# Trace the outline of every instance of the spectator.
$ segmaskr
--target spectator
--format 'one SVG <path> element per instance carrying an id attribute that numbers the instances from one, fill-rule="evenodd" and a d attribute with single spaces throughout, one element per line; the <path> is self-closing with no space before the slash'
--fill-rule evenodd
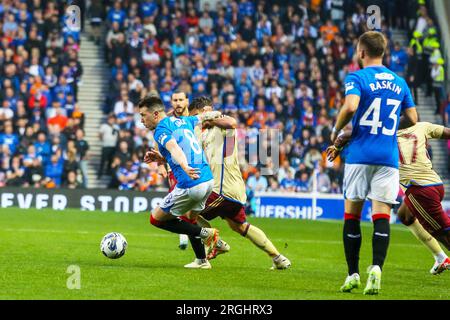
<path id="1" fill-rule="evenodd" d="M 311 191 L 311 187 L 310 178 L 307 172 L 302 172 L 299 179 L 297 180 L 296 191 L 299 192 L 309 192 Z"/>
<path id="2" fill-rule="evenodd" d="M 80 189 L 81 187 L 81 186 L 77 180 L 77 176 L 76 172 L 72 171 L 69 171 L 67 175 L 67 178 L 64 183 L 64 188 L 71 189 Z"/>
<path id="3" fill-rule="evenodd" d="M 150 166 L 146 164 L 142 164 L 140 168 L 138 177 L 136 181 L 136 190 L 138 190 L 142 192 L 148 191 L 152 189 L 158 185 L 159 179 L 157 171 L 157 168 Z"/>
<path id="4" fill-rule="evenodd" d="M 401 77 L 405 77 L 406 65 L 407 67 L 408 60 L 408 56 L 404 49 L 400 47 L 400 43 L 396 42 L 394 46 L 394 48 L 391 52 L 390 57 L 391 55 L 390 68 L 391 70 L 396 73 Z"/>
<path id="5" fill-rule="evenodd" d="M 304 160 L 305 164 L 308 169 L 313 170 L 315 166 L 315 164 L 322 161 L 322 156 L 318 149 L 314 147 L 309 149 L 304 158 Z"/>
<path id="6" fill-rule="evenodd" d="M 84 139 L 84 132 L 81 128 L 76 131 L 76 139 L 75 143 L 77 154 L 77 160 L 78 160 L 82 176 L 82 186 L 83 188 L 87 188 L 88 183 L 87 172 L 88 171 L 87 164 L 89 146 L 88 142 Z"/>
<path id="7" fill-rule="evenodd" d="M 102 149 L 100 165 L 98 173 L 98 179 L 103 175 L 103 171 L 106 163 L 107 173 L 109 175 L 111 174 L 110 170 L 113 156 L 115 152 L 118 139 L 118 134 L 120 129 L 116 122 L 115 115 L 109 115 L 106 123 L 102 124 L 100 128 L 99 138 L 102 143 Z"/>
<path id="8" fill-rule="evenodd" d="M 5 183 L 9 186 L 14 186 L 19 187 L 25 184 L 25 169 L 21 162 L 20 156 L 14 156 L 12 159 L 11 164 L 7 171 L 6 172 L 6 176 L 7 182 Z"/>
<path id="9" fill-rule="evenodd" d="M 80 171 L 80 167 L 78 162 L 77 159 L 77 151 L 75 147 L 74 146 L 68 150 L 67 153 L 67 157 L 63 164 L 63 174 L 62 179 L 65 184 L 69 181 L 69 175 L 71 172 L 75 173 L 77 179 L 78 179 L 78 175 Z"/>
<path id="10" fill-rule="evenodd" d="M 431 71 L 431 77 L 433 81 L 433 88 L 436 104 L 436 109 L 435 114 L 440 114 L 441 112 L 441 103 L 443 95 L 445 78 L 445 74 L 443 64 L 444 66 L 444 59 L 440 58 L 435 62 L 434 61 Z"/>
<path id="11" fill-rule="evenodd" d="M 324 168 L 321 166 L 320 165 L 318 170 L 317 177 L 317 191 L 321 192 L 322 193 L 329 193 L 331 189 L 331 181 L 329 176 L 324 172 Z"/>
<path id="12" fill-rule="evenodd" d="M 294 192 L 296 189 L 297 182 L 294 180 L 294 173 L 291 171 L 289 171 L 286 177 L 281 180 L 280 186 L 281 190 L 288 192 Z"/>
<path id="13" fill-rule="evenodd" d="M 133 163 L 131 159 L 125 162 L 125 165 L 120 167 L 117 173 L 117 176 L 119 183 L 120 181 L 119 190 L 133 190 L 136 185 L 138 176 L 138 167 L 136 167 Z"/>
<path id="14" fill-rule="evenodd" d="M 289 162 L 288 160 L 284 160 L 281 165 L 280 169 L 278 171 L 277 178 L 279 183 L 281 183 L 284 178 L 288 177 L 289 173 L 290 174 L 291 172 L 293 177 L 295 174 L 295 169 L 291 167 Z"/>
<path id="15" fill-rule="evenodd" d="M 58 155 L 55 154 L 51 156 L 51 160 L 45 167 L 45 183 L 47 187 L 48 188 L 55 188 L 60 187 L 62 182 L 63 169 L 63 165 Z"/>
<path id="16" fill-rule="evenodd" d="M 105 17 L 105 10 L 104 5 L 102 1 L 91 1 L 91 4 L 89 10 L 90 15 L 91 35 L 91 39 L 98 45 L 100 44 L 101 30 L 102 23 Z"/>
<path id="17" fill-rule="evenodd" d="M 280 190 L 280 186 L 277 180 L 277 179 L 272 178 L 271 177 L 269 186 L 267 190 L 269 192 L 279 192 Z"/>
<path id="18" fill-rule="evenodd" d="M 39 132 L 37 136 L 37 140 L 34 144 L 34 146 L 38 155 L 42 160 L 43 165 L 46 165 L 48 161 L 49 163 L 51 152 L 51 148 L 50 144 L 47 140 L 47 135 L 43 132 Z"/>
<path id="19" fill-rule="evenodd" d="M 260 170 L 256 170 L 255 172 L 252 176 L 248 178 L 247 182 L 247 186 L 250 190 L 254 192 L 261 191 L 265 191 L 268 187 L 268 183 L 267 178 L 261 175 Z"/>
<path id="20" fill-rule="evenodd" d="M 18 145 L 19 141 L 17 134 L 14 133 L 13 128 L 12 122 L 8 121 L 5 124 L 4 129 L 4 133 L 0 133 L 0 145 L 6 146 L 8 147 L 11 154 L 14 154 Z"/>

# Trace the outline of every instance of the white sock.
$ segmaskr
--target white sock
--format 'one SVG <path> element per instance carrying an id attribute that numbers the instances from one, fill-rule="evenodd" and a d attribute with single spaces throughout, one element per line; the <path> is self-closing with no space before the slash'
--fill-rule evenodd
<path id="1" fill-rule="evenodd" d="M 442 263 L 447 257 L 447 256 L 444 251 L 441 251 L 441 252 L 435 255 L 434 256 L 435 259 L 437 263 Z"/>
<path id="2" fill-rule="evenodd" d="M 196 262 L 197 264 L 201 264 L 206 263 L 207 259 L 197 259 L 196 257 Z"/>

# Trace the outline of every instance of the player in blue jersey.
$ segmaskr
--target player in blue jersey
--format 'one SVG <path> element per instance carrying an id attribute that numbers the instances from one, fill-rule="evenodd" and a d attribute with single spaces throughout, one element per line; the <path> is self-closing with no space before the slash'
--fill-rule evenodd
<path id="1" fill-rule="evenodd" d="M 215 247 L 219 238 L 217 229 L 201 227 L 177 218 L 188 212 L 195 218 L 205 207 L 206 200 L 212 191 L 214 183 L 213 177 L 204 153 L 194 134 L 194 128 L 200 121 L 213 119 L 221 114 L 217 111 L 193 117 L 170 117 L 166 115 L 164 104 L 158 96 L 150 95 L 142 99 L 138 104 L 142 122 L 147 129 L 154 130 L 154 137 L 160 151 L 170 166 L 178 182 L 176 187 L 165 197 L 161 205 L 151 212 L 150 223 L 159 228 L 172 232 L 189 236 L 196 258 L 192 263 L 185 265 L 186 268 L 210 269 L 211 265 L 206 258 L 204 243 L 207 247 Z"/>
<path id="2" fill-rule="evenodd" d="M 352 138 L 348 147 L 345 166 L 343 187 L 345 200 L 345 207 L 343 235 L 344 248 L 348 267 L 348 275 L 340 291 L 347 292 L 360 286 L 359 265 L 359 254 L 361 243 L 360 217 L 365 198 L 372 200 L 372 219 L 374 226 L 372 242 L 373 251 L 372 264 L 368 269 L 368 278 L 364 294 L 379 294 L 381 279 L 381 271 L 388 251 L 390 230 L 389 224 L 391 207 L 396 203 L 399 185 L 398 152 L 396 132 L 399 127 L 407 127 L 417 123 L 417 112 L 409 89 L 405 81 L 382 65 L 382 61 L 386 46 L 386 40 L 380 32 L 370 31 L 363 34 L 359 39 L 357 50 L 358 58 L 363 69 L 348 75 L 345 80 L 345 101 L 332 132 L 331 139 L 333 143 L 340 131 L 352 120 Z"/>

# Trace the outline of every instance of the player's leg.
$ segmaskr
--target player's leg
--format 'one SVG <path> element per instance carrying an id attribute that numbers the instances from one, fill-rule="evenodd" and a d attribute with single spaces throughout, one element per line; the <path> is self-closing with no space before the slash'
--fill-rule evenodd
<path id="1" fill-rule="evenodd" d="M 160 207 L 153 210 L 150 219 L 151 224 L 157 227 L 174 233 L 185 234 L 195 239 L 194 242 L 201 242 L 201 238 L 207 241 L 211 241 L 210 238 L 216 237 L 217 230 L 215 229 L 203 228 L 199 226 L 177 218 L 186 212 L 189 211 L 192 206 L 195 206 L 196 200 L 191 198 L 191 190 L 186 189 L 182 189 L 175 187 L 174 190 L 165 197 Z M 201 262 L 196 265 L 197 268 L 208 268 L 212 267 L 206 262 L 206 254 L 202 245 L 200 250 L 197 245 L 193 249 L 196 255 L 196 262 Z M 198 192 L 194 192 L 194 196 L 198 196 Z M 200 189 L 203 187 L 199 187 L 196 189 Z M 207 192 L 204 189 L 203 192 Z"/>
<path id="2" fill-rule="evenodd" d="M 186 268 L 204 268 L 211 267 L 206 257 L 207 257 L 206 252 L 208 248 L 213 248 L 216 246 L 219 239 L 219 233 L 217 229 L 211 228 L 201 228 L 209 234 L 205 237 L 188 235 L 193 249 L 196 254 L 202 254 L 202 259 L 198 258 L 189 264 L 185 265 Z M 190 207 L 189 217 L 198 227 L 197 220 L 199 213 L 204 210 L 207 200 L 212 191 L 213 185 L 213 180 L 211 180 L 200 184 L 194 187 L 189 189 L 189 197 L 191 202 Z"/>
<path id="3" fill-rule="evenodd" d="M 372 200 L 372 219 L 374 227 L 373 229 L 372 244 L 373 253 L 372 260 L 372 266 L 378 266 L 382 269 L 386 258 L 389 245 L 390 235 L 390 213 L 392 206 L 391 204 L 375 200 Z"/>
<path id="4" fill-rule="evenodd" d="M 369 190 L 369 179 L 370 169 L 368 165 L 345 164 L 343 187 L 345 200 L 344 211 L 343 241 L 346 260 L 348 269 L 348 273 L 345 281 L 340 290 L 343 292 L 350 292 L 355 288 L 360 287 L 359 264 L 359 255 L 362 241 L 362 237 L 360 223 L 362 209 Z"/>
<path id="5" fill-rule="evenodd" d="M 232 230 L 236 232 L 244 237 L 248 239 L 257 247 L 266 253 L 272 259 L 273 263 L 272 269 L 286 269 L 291 266 L 291 262 L 284 256 L 280 254 L 280 253 L 267 236 L 264 231 L 259 228 L 255 226 L 250 224 L 244 220 L 240 219 L 238 215 L 233 218 L 227 217 L 225 219 Z M 241 208 L 242 212 L 245 209 Z M 243 216 L 245 217 L 245 212 Z"/>
<path id="6" fill-rule="evenodd" d="M 347 199 L 345 202 L 344 225 L 343 230 L 343 237 L 344 249 L 348 270 L 348 275 L 341 289 L 342 292 L 348 292 L 360 286 L 359 265 L 359 256 L 362 240 L 362 236 L 360 224 L 362 209 L 365 201 L 352 201 Z"/>
<path id="7" fill-rule="evenodd" d="M 372 219 L 373 223 L 372 250 L 372 264 L 368 269 L 368 278 L 366 286 L 363 293 L 371 295 L 378 294 L 381 287 L 381 275 L 383 266 L 387 255 L 390 238 L 390 213 L 393 204 L 398 204 L 397 199 L 399 188 L 399 173 L 398 169 L 384 166 L 372 166 L 373 172 L 370 182 L 370 191 L 367 197 L 372 200 Z"/>
<path id="8" fill-rule="evenodd" d="M 169 193 L 171 193 L 174 189 L 177 184 L 177 181 L 174 175 L 173 171 L 171 171 L 167 172 L 166 166 L 158 166 L 158 170 L 161 170 L 167 174 L 167 177 L 169 185 Z M 189 239 L 188 235 L 184 234 L 179 234 L 179 247 L 181 250 L 185 250 L 188 246 Z M 185 221 L 190 222 L 189 219 L 184 216 L 182 216 L 179 218 Z"/>
<path id="9" fill-rule="evenodd" d="M 425 230 L 440 242 L 448 249 L 450 248 L 449 234 L 450 228 L 450 219 L 444 211 L 442 207 L 441 202 L 444 196 L 444 187 L 441 185 L 437 186 L 429 186 L 425 187 L 413 186 L 406 191 L 405 204 L 413 216 L 418 220 Z M 447 269 L 450 269 L 450 260 L 444 253 L 435 256 L 436 262 L 430 271 L 432 275 L 438 274 Z"/>
<path id="10" fill-rule="evenodd" d="M 182 220 L 172 215 L 165 212 L 158 206 L 151 214 L 150 219 L 151 224 L 159 228 L 175 233 L 188 235 L 189 238 L 196 239 L 201 243 L 200 238 L 203 232 L 203 236 L 207 236 L 208 234 L 205 229 L 198 226 Z M 201 244 L 200 249 L 192 242 L 192 247 L 196 257 L 196 268 L 203 268 L 208 269 L 212 267 L 208 264 L 206 260 L 206 254 L 204 249 Z"/>
<path id="11" fill-rule="evenodd" d="M 208 222 L 210 221 L 220 216 L 221 216 L 221 205 L 225 199 L 215 192 L 211 192 L 202 211 L 201 211 L 197 217 L 197 222 L 202 226 L 211 228 L 211 224 Z M 230 250 L 230 246 L 224 240 L 219 237 L 217 242 L 214 247 L 210 246 L 206 246 L 206 251 L 208 260 L 214 259 L 218 255 L 229 252 Z"/>
<path id="12" fill-rule="evenodd" d="M 399 219 L 414 235 L 423 245 L 427 247 L 432 254 L 435 260 L 435 264 L 430 271 L 432 274 L 436 274 L 440 270 L 439 265 L 444 262 L 448 257 L 442 249 L 438 242 L 420 223 L 414 216 L 406 204 L 407 199 L 405 202 L 403 202 L 398 211 L 397 215 Z M 410 206 L 412 204 L 409 202 Z"/>
<path id="13" fill-rule="evenodd" d="M 180 219 L 188 222 L 193 224 L 197 224 L 201 227 L 207 228 L 211 228 L 211 226 L 208 221 L 203 218 L 199 215 L 196 220 L 190 219 L 190 212 L 185 215 L 180 217 Z M 188 235 L 184 234 L 180 234 L 179 237 L 179 248 L 184 251 L 187 247 L 189 242 L 189 238 Z"/>

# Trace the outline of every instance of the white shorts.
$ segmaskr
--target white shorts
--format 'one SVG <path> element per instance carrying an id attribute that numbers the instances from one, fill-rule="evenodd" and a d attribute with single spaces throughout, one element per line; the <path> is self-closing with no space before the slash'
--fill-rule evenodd
<path id="1" fill-rule="evenodd" d="M 345 164 L 343 187 L 344 193 L 344 198 L 353 201 L 361 201 L 367 198 L 369 199 L 391 204 L 399 204 L 396 200 L 399 192 L 399 170 L 391 167 L 374 165 L 354 164 Z"/>
<path id="2" fill-rule="evenodd" d="M 205 208 L 206 202 L 213 189 L 214 184 L 214 180 L 209 180 L 193 187 L 186 189 L 178 188 L 177 186 L 165 197 L 160 205 L 160 207 L 164 212 L 169 213 L 175 216 L 181 216 L 192 210 L 193 211 L 200 212 Z"/>

